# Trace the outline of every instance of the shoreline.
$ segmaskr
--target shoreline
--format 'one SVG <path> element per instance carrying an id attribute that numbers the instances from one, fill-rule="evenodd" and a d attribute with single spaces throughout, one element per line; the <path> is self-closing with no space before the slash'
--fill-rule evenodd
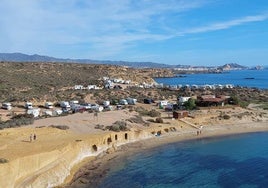
<path id="1" fill-rule="evenodd" d="M 175 132 L 164 134 L 158 137 L 154 137 L 136 141 L 131 143 L 127 143 L 123 145 L 117 147 L 115 151 L 103 152 L 97 156 L 88 160 L 84 161 L 82 165 L 78 165 L 78 170 L 71 176 L 73 177 L 71 181 L 65 183 L 59 187 L 71 188 L 76 187 L 95 187 L 99 185 L 107 175 L 109 172 L 116 171 L 124 166 L 124 161 L 129 157 L 140 152 L 146 152 L 156 148 L 165 146 L 165 145 L 174 143 L 200 139 L 216 138 L 225 137 L 229 136 L 262 132 L 268 132 L 268 128 L 267 121 L 262 122 L 243 123 L 236 125 L 221 125 L 209 126 L 203 129 L 201 134 L 196 135 L 196 128 L 191 131 Z"/>

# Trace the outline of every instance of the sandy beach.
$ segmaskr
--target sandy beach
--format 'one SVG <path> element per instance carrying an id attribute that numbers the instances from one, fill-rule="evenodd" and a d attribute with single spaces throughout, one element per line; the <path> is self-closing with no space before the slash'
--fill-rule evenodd
<path id="1" fill-rule="evenodd" d="M 192 112 L 191 117 L 184 118 L 182 121 L 171 118 L 169 113 L 161 112 L 164 123 L 151 123 L 148 127 L 128 120 L 136 116 L 137 112 L 126 109 L 124 110 L 105 112 L 99 114 L 98 119 L 88 112 L 74 114 L 66 116 L 36 120 L 33 125 L 17 128 L 4 129 L 0 131 L 0 140 L 1 144 L 0 148 L 1 154 L 0 158 L 7 159 L 8 162 L 0 164 L 0 187 L 82 187 L 85 185 L 94 187 L 98 184 L 109 170 L 115 169 L 114 166 L 123 165 L 122 161 L 133 153 L 145 150 L 170 143 L 191 139 L 197 139 L 205 137 L 222 136 L 231 134 L 235 134 L 264 131 L 268 131 L 267 113 L 257 108 L 251 109 L 252 108 L 244 109 L 237 107 L 236 108 L 216 109 L 212 109 L 200 110 Z M 114 132 L 112 131 L 105 131 L 95 128 L 96 125 L 110 125 L 119 120 L 126 121 L 131 128 L 129 131 Z M 66 125 L 71 128 L 67 130 L 62 130 L 55 128 L 49 126 Z M 36 134 L 37 138 L 31 141 L 29 138 L 31 134 Z M 227 119 L 222 118 L 224 113 L 231 117 Z M 154 135 L 158 132 L 162 133 L 159 137 Z M 145 120 L 151 118 L 146 116 L 142 118 Z M 6 179 L 13 179 L 14 181 L 6 181 Z M 201 130 L 201 134 L 196 134 Z"/>
<path id="2" fill-rule="evenodd" d="M 159 137 L 155 137 L 120 146 L 115 151 L 103 153 L 97 157 L 86 160 L 83 164 L 75 174 L 72 180 L 66 184 L 58 187 L 76 188 L 89 187 L 96 187 L 105 177 L 109 171 L 118 169 L 123 168 L 124 162 L 130 157 L 140 152 L 145 152 L 151 149 L 168 144 L 173 143 L 195 139 L 198 139 L 214 137 L 222 137 L 230 135 L 244 134 L 257 132 L 261 132 L 268 131 L 268 122 L 260 122 L 262 123 L 247 124 L 247 123 L 236 126 L 229 127 L 224 125 L 218 125 L 212 128 L 208 128 L 204 129 L 200 135 L 196 136 L 196 131 L 183 131 L 179 133 L 171 133 L 163 135 Z"/>

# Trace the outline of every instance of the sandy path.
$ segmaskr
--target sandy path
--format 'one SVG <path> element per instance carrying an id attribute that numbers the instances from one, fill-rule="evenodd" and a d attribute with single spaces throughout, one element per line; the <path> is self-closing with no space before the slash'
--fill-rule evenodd
<path id="1" fill-rule="evenodd" d="M 35 124 L 28 126 L 31 127 L 49 126 L 52 125 L 66 125 L 70 127 L 70 130 L 76 133 L 81 134 L 98 133 L 103 131 L 94 128 L 98 124 L 106 126 L 112 125 L 115 122 L 119 120 L 126 120 L 132 117 L 137 114 L 134 112 L 131 113 L 127 110 L 119 110 L 121 111 L 116 111 L 102 112 L 98 113 L 98 117 L 94 116 L 94 113 L 90 113 L 86 112 L 80 113 L 71 114 L 67 116 L 56 117 L 37 120 L 33 123 Z"/>

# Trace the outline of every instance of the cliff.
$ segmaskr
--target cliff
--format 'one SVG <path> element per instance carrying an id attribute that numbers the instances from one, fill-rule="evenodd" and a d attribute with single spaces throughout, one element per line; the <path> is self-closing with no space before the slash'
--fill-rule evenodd
<path id="1" fill-rule="evenodd" d="M 90 156 L 95 156 L 107 150 L 115 149 L 117 146 L 143 139 L 153 137 L 155 132 L 159 131 L 163 133 L 170 129 L 170 130 L 174 130 L 174 128 L 168 125 L 161 128 L 151 128 L 144 130 L 135 130 L 124 132 L 103 132 L 102 134 L 94 135 L 76 135 L 70 132 L 55 130 L 51 128 L 41 128 L 33 130 L 40 135 L 39 139 L 33 142 L 21 141 L 21 138 L 14 141 L 13 143 L 7 142 L 6 147 L 0 148 L 1 152 L 1 157 L 5 157 L 10 162 L 0 164 L 0 187 L 40 187 L 52 187 L 63 183 L 64 181 L 70 174 L 71 169 L 83 159 Z M 34 129 L 18 128 L 16 129 L 10 129 L 1 131 L 0 134 L 5 137 L 6 140 L 19 135 L 23 135 L 23 137 Z M 56 138 L 54 136 L 58 134 L 62 134 Z"/>

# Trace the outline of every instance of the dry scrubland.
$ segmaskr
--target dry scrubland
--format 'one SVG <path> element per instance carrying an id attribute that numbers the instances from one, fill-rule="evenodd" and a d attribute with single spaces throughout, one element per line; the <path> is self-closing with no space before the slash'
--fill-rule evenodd
<path id="1" fill-rule="evenodd" d="M 0 97 L 1 101 L 8 101 L 15 102 L 27 100 L 31 100 L 35 101 L 46 100 L 55 101 L 67 98 L 72 96 L 73 91 L 68 92 L 67 90 L 75 85 L 84 85 L 86 86 L 92 84 L 102 85 L 102 79 L 104 76 L 114 78 L 121 78 L 126 80 L 130 80 L 137 83 L 141 83 L 145 82 L 149 83 L 153 82 L 152 77 L 157 76 L 172 75 L 171 71 L 162 69 L 136 69 L 117 66 L 107 65 L 80 64 L 70 63 L 43 63 L 39 62 L 35 63 L 26 63 L 4 62 L 0 62 Z"/>

